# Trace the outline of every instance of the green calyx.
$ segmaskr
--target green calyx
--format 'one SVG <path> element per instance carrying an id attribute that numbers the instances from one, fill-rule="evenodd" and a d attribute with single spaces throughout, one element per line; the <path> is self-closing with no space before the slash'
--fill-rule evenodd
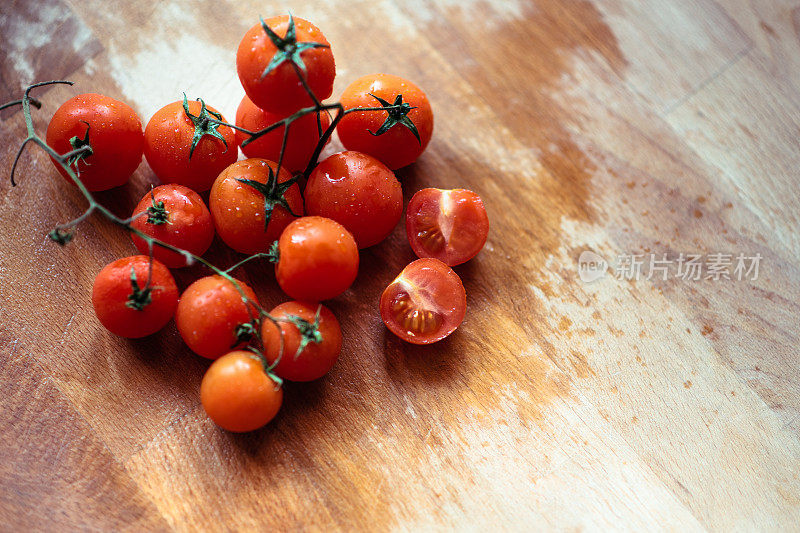
<path id="1" fill-rule="evenodd" d="M 192 142 L 190 148 L 189 158 L 190 160 L 197 145 L 204 136 L 208 135 L 220 139 L 223 143 L 227 153 L 228 147 L 227 142 L 224 137 L 218 130 L 221 125 L 212 121 L 211 119 L 222 121 L 222 114 L 209 110 L 203 100 L 199 98 L 197 100 L 201 105 L 200 113 L 196 116 L 191 114 L 189 110 L 186 94 L 184 92 L 183 97 L 183 106 L 185 114 L 192 122 L 194 126 L 194 132 Z"/>
<path id="2" fill-rule="evenodd" d="M 279 245 L 279 241 L 275 240 L 270 247 L 267 253 L 267 260 L 273 263 L 278 263 L 280 256 Z"/>
<path id="3" fill-rule="evenodd" d="M 163 201 L 159 201 L 157 202 L 151 189 L 151 199 L 152 205 L 147 208 L 147 217 L 146 221 L 148 224 L 161 225 L 169 223 L 169 213 L 166 208 Z"/>
<path id="4" fill-rule="evenodd" d="M 317 344 L 322 342 L 323 338 L 319 329 L 321 305 L 317 308 L 314 323 L 310 322 L 296 315 L 288 315 L 284 317 L 284 320 L 294 325 L 298 330 L 301 336 L 301 340 L 297 350 L 294 356 L 296 360 L 310 342 Z"/>
<path id="5" fill-rule="evenodd" d="M 292 15 L 290 14 L 289 23 L 285 37 L 281 38 L 265 23 L 262 17 L 259 17 L 262 27 L 271 41 L 277 49 L 261 76 L 262 79 L 275 69 L 280 65 L 287 61 L 295 65 L 304 75 L 307 69 L 301 57 L 301 53 L 307 50 L 317 48 L 329 48 L 329 45 L 315 42 L 297 42 L 295 25 Z"/>
<path id="6" fill-rule="evenodd" d="M 268 178 L 266 184 L 255 180 L 242 178 L 237 178 L 238 181 L 251 187 L 264 196 L 264 209 L 265 215 L 264 226 L 265 232 L 269 224 L 273 210 L 276 206 L 280 206 L 287 210 L 293 217 L 299 216 L 293 212 L 285 197 L 286 192 L 300 177 L 300 175 L 295 176 L 290 179 L 283 182 L 279 183 L 275 174 L 272 168 L 268 166 Z"/>
<path id="7" fill-rule="evenodd" d="M 83 149 L 83 151 L 70 156 L 67 161 L 68 166 L 74 167 L 76 174 L 80 177 L 80 169 L 78 165 L 78 161 L 83 161 L 87 166 L 86 158 L 90 156 L 93 152 L 89 140 L 89 136 L 90 126 L 88 122 L 82 121 L 87 127 L 83 138 L 74 135 L 69 141 L 73 151 Z"/>
<path id="8" fill-rule="evenodd" d="M 382 107 L 386 108 L 387 116 L 380 128 L 375 132 L 367 130 L 371 135 L 376 136 L 382 135 L 393 127 L 398 124 L 409 129 L 421 145 L 421 139 L 417 128 L 413 121 L 408 117 L 408 113 L 416 107 L 402 101 L 402 94 L 398 94 L 393 104 L 371 93 L 368 93 L 380 103 Z"/>
<path id="9" fill-rule="evenodd" d="M 65 230 L 56 228 L 49 232 L 48 236 L 51 240 L 55 242 L 61 246 L 64 246 L 70 242 L 74 237 L 74 232 L 69 230 Z"/>
<path id="10" fill-rule="evenodd" d="M 256 326 L 251 322 L 246 322 L 238 325 L 235 331 L 236 340 L 231 348 L 238 346 L 243 343 L 248 343 L 252 340 L 256 333 Z"/>
<path id="11" fill-rule="evenodd" d="M 130 308 L 140 311 L 144 310 L 145 307 L 150 304 L 152 300 L 151 289 L 147 286 L 143 289 L 140 288 L 137 281 L 137 277 L 133 267 L 131 267 L 131 272 L 130 276 L 132 292 L 129 296 L 125 305 Z"/>
<path id="12" fill-rule="evenodd" d="M 271 364 L 268 362 L 261 351 L 254 347 L 249 346 L 245 349 L 252 353 L 251 358 L 261 363 L 267 376 L 275 382 L 276 388 L 280 388 L 283 384 L 283 379 L 276 375 L 273 371 L 274 367 L 277 366 L 278 360 Z"/>

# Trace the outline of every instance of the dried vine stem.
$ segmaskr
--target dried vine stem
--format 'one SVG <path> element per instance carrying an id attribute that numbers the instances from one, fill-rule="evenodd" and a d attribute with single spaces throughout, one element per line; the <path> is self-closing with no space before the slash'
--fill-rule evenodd
<path id="1" fill-rule="evenodd" d="M 263 345 L 259 325 L 261 319 L 265 318 L 273 322 L 280 332 L 280 351 L 275 361 L 269 365 L 263 354 L 254 346 L 247 347 L 258 356 L 268 374 L 280 385 L 283 381 L 271 372 L 282 359 L 284 348 L 284 333 L 278 322 L 289 322 L 296 325 L 300 317 L 274 318 L 257 302 L 249 298 L 238 281 L 231 276 L 230 272 L 252 260 L 262 258 L 274 259 L 274 253 L 255 253 L 225 270 L 214 265 L 197 255 L 148 235 L 132 226 L 134 220 L 145 213 L 124 219 L 118 217 L 102 205 L 98 203 L 68 162 L 72 157 L 91 153 L 91 147 L 87 145 L 63 154 L 56 153 L 35 131 L 30 106 L 41 108 L 41 103 L 29 95 L 32 90 L 40 87 L 57 84 L 73 85 L 72 81 L 55 80 L 33 84 L 27 87 L 22 98 L 0 106 L 0 111 L 21 104 L 28 134 L 23 141 L 15 157 L 10 176 L 12 186 L 16 185 L 14 178 L 17 164 L 28 143 L 35 143 L 65 170 L 88 203 L 86 210 L 78 217 L 66 223 L 58 225 L 48 234 L 52 240 L 63 246 L 73 238 L 76 226 L 96 212 L 102 215 L 113 223 L 142 238 L 148 244 L 150 265 L 147 282 L 142 290 L 147 290 L 150 286 L 152 274 L 153 248 L 159 246 L 182 255 L 191 263 L 197 261 L 234 285 L 248 310 L 251 320 L 250 324 L 259 343 Z M 310 113 L 316 113 L 320 138 L 309 162 L 303 172 L 292 177 L 293 182 L 302 177 L 309 178 L 321 153 L 341 119 L 349 113 L 366 111 L 385 112 L 403 109 L 402 105 L 392 104 L 375 107 L 358 107 L 346 110 L 340 102 L 325 104 L 321 103 L 309 86 L 303 72 L 293 61 L 292 66 L 314 105 L 303 108 L 283 119 L 255 132 L 213 117 L 207 117 L 208 123 L 232 128 L 248 135 L 242 146 L 284 126 L 281 149 L 275 174 L 279 174 L 282 166 L 289 130 L 293 122 Z M 319 113 L 328 113 L 332 110 L 337 110 L 329 126 L 323 132 Z M 273 189 L 278 186 L 278 179 L 273 182 Z M 303 350 L 301 344 L 295 357 Z"/>
<path id="2" fill-rule="evenodd" d="M 75 227 L 94 213 L 99 213 L 111 222 L 140 237 L 147 243 L 149 251 L 150 267 L 143 291 L 150 287 L 153 260 L 152 251 L 155 245 L 183 255 L 190 262 L 198 262 L 232 283 L 239 293 L 250 314 L 251 322 L 258 338 L 261 339 L 258 324 L 262 318 L 269 319 L 279 326 L 278 320 L 274 318 L 257 302 L 249 298 L 238 281 L 229 274 L 247 261 L 267 254 L 256 254 L 226 270 L 221 269 L 203 258 L 188 251 L 155 238 L 135 228 L 131 224 L 137 216 L 121 219 L 96 200 L 77 174 L 68 163 L 70 157 L 91 150 L 88 146 L 77 149 L 64 154 L 58 154 L 36 133 L 30 108 L 34 99 L 30 97 L 31 90 L 44 86 L 58 84 L 73 85 L 73 82 L 62 80 L 35 83 L 25 90 L 23 98 L 2 106 L 2 109 L 16 105 L 22 105 L 28 136 L 23 140 L 12 167 L 11 178 L 12 185 L 16 185 L 14 174 L 18 162 L 26 146 L 30 143 L 37 145 L 64 169 L 87 201 L 88 205 L 85 211 L 78 217 L 66 223 L 56 226 L 49 234 L 50 238 L 61 245 L 65 245 L 72 239 Z M 271 371 L 281 358 L 283 350 L 283 335 L 281 335 L 281 347 L 279 356 L 272 365 L 268 364 L 261 353 L 255 350 L 266 369 L 276 381 L 280 382 L 280 378 L 271 374 Z"/>

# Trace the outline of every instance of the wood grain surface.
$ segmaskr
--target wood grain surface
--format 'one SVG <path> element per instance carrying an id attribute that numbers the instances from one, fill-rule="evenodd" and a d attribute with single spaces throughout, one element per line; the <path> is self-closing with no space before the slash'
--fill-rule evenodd
<path id="1" fill-rule="evenodd" d="M 207 363 L 183 346 L 172 324 L 159 334 L 137 342 L 116 338 L 97 324 L 89 298 L 94 275 L 109 261 L 135 252 L 126 234 L 98 217 L 84 224 L 74 242 L 62 249 L 45 238 L 50 228 L 81 213 L 84 203 L 40 152 L 25 154 L 17 188 L 0 183 L 0 528 L 6 530 L 386 530 L 449 529 L 793 530 L 800 524 L 800 214 L 798 187 L 800 115 L 800 2 L 785 0 L 515 0 L 218 2 L 210 1 L 5 0 L 0 7 L 0 100 L 12 99 L 28 82 L 67 77 L 77 85 L 43 90 L 35 122 L 42 134 L 53 111 L 73 93 L 98 92 L 130 102 L 145 121 L 160 107 L 186 94 L 203 98 L 232 119 L 241 96 L 234 61 L 238 39 L 259 17 L 290 11 L 317 24 L 331 41 L 338 66 L 334 96 L 359 75 L 381 71 L 408 77 L 428 92 L 437 122 L 429 148 L 417 163 L 398 172 L 406 200 L 420 187 L 471 188 L 483 196 L 493 228 L 480 256 L 457 269 L 469 293 L 467 318 L 455 335 L 431 347 L 413 347 L 388 334 L 376 311 L 380 291 L 413 257 L 401 224 L 386 242 L 361 252 L 362 269 L 353 288 L 330 304 L 343 325 L 343 354 L 330 374 L 315 384 L 287 385 L 283 410 L 272 424 L 255 434 L 231 435 L 213 426 L 199 404 L 199 384 Z M 612 261 L 618 254 L 762 254 L 757 280 L 619 279 L 611 273 L 593 284 L 580 281 L 576 258 L 589 249 Z M 129 185 L 97 196 L 116 213 L 126 216 L 156 178 L 144 162 Z M 284 300 L 269 265 L 257 264 L 241 272 L 267 308 Z M 2 113 L 0 169 L 7 172 L 25 128 L 20 111 Z M 216 241 L 208 255 L 218 265 L 231 265 L 240 258 Z M 195 267 L 175 274 L 181 289 L 204 272 Z"/>

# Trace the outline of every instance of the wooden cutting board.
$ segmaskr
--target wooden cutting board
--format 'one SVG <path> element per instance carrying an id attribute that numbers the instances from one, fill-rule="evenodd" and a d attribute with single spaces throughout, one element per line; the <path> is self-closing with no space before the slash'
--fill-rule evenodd
<path id="1" fill-rule="evenodd" d="M 435 346 L 413 347 L 388 334 L 376 310 L 381 289 L 413 258 L 401 224 L 386 242 L 362 252 L 361 274 L 351 290 L 330 303 L 346 335 L 342 356 L 332 372 L 317 383 L 287 386 L 283 410 L 269 427 L 248 435 L 225 434 L 205 417 L 197 393 L 207 363 L 183 346 L 173 326 L 143 341 L 117 339 L 96 323 L 89 297 L 94 276 L 106 262 L 135 252 L 126 234 L 99 218 L 92 218 L 63 250 L 45 237 L 50 228 L 81 213 L 84 202 L 36 149 L 23 156 L 16 189 L 3 179 L 0 191 L 0 522 L 7 530 L 103 529 L 107 530 L 422 529 L 794 529 L 800 522 L 800 306 L 800 195 L 798 191 L 800 104 L 798 1 L 713 0 L 506 0 L 271 2 L 8 0 L 0 7 L 0 100 L 11 100 L 30 81 L 67 77 L 77 85 L 43 90 L 35 121 L 42 134 L 54 110 L 73 93 L 98 92 L 130 102 L 144 119 L 185 92 L 203 98 L 232 119 L 241 95 L 233 61 L 239 38 L 259 17 L 291 11 L 319 25 L 333 44 L 338 73 L 334 95 L 361 74 L 383 71 L 413 79 L 430 97 L 436 116 L 435 136 L 420 162 L 398 172 L 406 199 L 422 187 L 469 188 L 482 194 L 493 226 L 485 250 L 458 271 L 468 292 L 468 317 L 456 334 Z M 631 256 L 665 258 L 674 269 L 679 255 L 716 253 L 760 257 L 758 279 L 684 279 L 671 272 L 629 280 L 620 266 Z M 116 212 L 127 215 L 155 178 L 144 162 L 127 187 L 97 195 Z M 2 113 L 0 167 L 6 173 L 25 130 L 20 111 Z M 255 264 L 242 273 L 267 308 L 284 300 L 269 265 Z M 595 282 L 583 281 L 578 261 L 582 252 L 594 252 L 609 263 Z M 208 256 L 227 267 L 240 258 L 217 242 Z M 181 288 L 205 273 L 198 267 L 175 275 Z"/>

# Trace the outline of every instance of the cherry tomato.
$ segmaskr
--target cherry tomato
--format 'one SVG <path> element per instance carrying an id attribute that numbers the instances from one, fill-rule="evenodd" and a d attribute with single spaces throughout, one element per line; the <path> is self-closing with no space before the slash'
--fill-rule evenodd
<path id="1" fill-rule="evenodd" d="M 139 216 L 131 223 L 132 227 L 150 236 L 200 256 L 210 247 L 214 236 L 214 228 L 210 213 L 198 193 L 185 186 L 170 184 L 156 187 L 146 194 L 135 208 L 132 217 L 144 212 L 148 214 Z M 156 245 L 153 249 L 153 256 L 171 269 L 187 266 L 187 258 L 183 255 Z M 131 234 L 134 243 L 140 253 L 149 255 L 149 247 L 146 241 L 137 235 Z"/>
<path id="2" fill-rule="evenodd" d="M 398 277 L 384 290 L 380 300 L 380 310 L 383 321 L 392 332 L 403 340 L 415 344 L 429 344 L 443 339 L 457 329 L 464 319 L 466 308 L 466 294 L 461 280 L 452 269 L 437 259 L 424 258 L 416 260 L 405 267 Z"/>
<path id="3" fill-rule="evenodd" d="M 213 124 L 206 120 L 210 118 L 225 120 L 215 109 L 198 101 L 178 101 L 167 105 L 155 113 L 146 126 L 144 154 L 149 165 L 163 183 L 176 183 L 200 192 L 208 190 L 219 173 L 237 160 L 238 152 L 232 128 Z"/>
<path id="4" fill-rule="evenodd" d="M 252 304 L 246 305 L 240 293 L 230 281 L 218 275 L 211 275 L 200 279 L 191 284 L 181 295 L 175 316 L 177 329 L 186 344 L 197 354 L 210 359 L 216 359 L 231 350 L 245 346 L 252 336 L 251 315 L 258 316 L 257 311 L 252 308 Z M 244 293 L 250 300 L 257 302 L 255 294 L 247 284 L 237 280 Z"/>
<path id="5" fill-rule="evenodd" d="M 280 329 L 271 320 L 264 320 L 262 326 L 262 338 L 264 346 L 264 355 L 270 364 L 274 363 L 280 355 L 280 360 L 272 371 L 281 378 L 293 381 L 310 381 L 320 378 L 332 368 L 340 353 L 342 341 L 341 329 L 335 316 L 330 310 L 320 304 L 315 304 L 290 301 L 281 304 L 271 310 L 269 314 L 280 321 Z M 283 351 L 281 356 L 281 331 L 283 335 Z M 319 309 L 319 318 L 317 323 L 317 313 Z"/>
<path id="6" fill-rule="evenodd" d="M 278 164 L 262 159 L 246 159 L 235 163 L 224 170 L 215 181 L 210 194 L 209 201 L 210 210 L 218 233 L 224 242 L 236 251 L 247 254 L 266 252 L 288 224 L 296 218 L 286 209 L 286 205 L 297 215 L 303 215 L 303 202 L 297 183 L 285 184 L 292 177 L 282 168 L 276 180 L 274 174 Z M 265 229 L 266 213 L 269 212 L 269 222 Z"/>
<path id="7" fill-rule="evenodd" d="M 483 247 L 487 239 L 489 228 L 489 221 L 481 199 L 476 193 L 463 189 L 448 190 L 429 188 L 418 191 L 412 198 L 407 207 L 406 227 L 409 243 L 418 257 L 433 257 L 450 266 L 461 264 L 474 257 Z"/>
<path id="8" fill-rule="evenodd" d="M 357 246 L 353 237 L 341 224 L 323 217 L 309 216 L 297 219 L 288 225 L 281 235 L 278 244 L 279 257 L 276 266 L 276 274 L 277 280 L 283 291 L 294 299 L 302 301 L 319 301 L 335 297 L 347 289 L 355 279 L 358 271 L 359 256 Z"/>
<path id="9" fill-rule="evenodd" d="M 338 222 L 351 232 L 357 243 L 359 248 L 369 247 L 380 242 L 390 234 L 402 216 L 403 204 L 402 189 L 393 172 L 374 157 L 359 152 L 347 151 L 330 156 L 319 164 L 310 175 L 305 191 L 305 206 L 308 214 L 326 217 Z"/>
<path id="10" fill-rule="evenodd" d="M 263 21 L 273 35 L 268 33 L 261 23 L 255 25 L 245 33 L 239 45 L 236 59 L 238 76 L 248 97 L 260 108 L 275 113 L 289 114 L 301 108 L 313 105 L 313 101 L 303 86 L 297 71 L 303 74 L 309 87 L 318 100 L 322 101 L 331 96 L 335 72 L 335 63 L 328 41 L 317 27 L 304 19 L 281 15 Z"/>
<path id="11" fill-rule="evenodd" d="M 428 145 L 433 131 L 433 114 L 427 97 L 422 90 L 408 80 L 388 74 L 374 74 L 358 78 L 346 88 L 340 100 L 346 110 L 358 107 L 383 107 L 396 104 L 402 105 L 403 109 L 386 111 L 364 111 L 352 112 L 344 116 L 337 126 L 337 132 L 342 143 L 348 150 L 354 150 L 366 153 L 378 159 L 393 170 L 415 162 Z"/>
<path id="12" fill-rule="evenodd" d="M 116 335 L 129 338 L 138 338 L 152 334 L 164 327 L 175 314 L 178 297 L 178 291 L 174 280 L 168 269 L 160 261 L 154 260 L 152 266 L 152 277 L 148 286 L 150 271 L 149 256 L 138 255 L 120 259 L 106 265 L 98 274 L 95 280 L 92 293 L 92 301 L 97 317 L 104 327 Z"/>
<path id="13" fill-rule="evenodd" d="M 330 126 L 330 116 L 324 112 L 319 114 L 319 125 L 317 119 L 317 114 L 311 113 L 304 115 L 290 124 L 282 166 L 295 174 L 304 171 L 312 156 L 320 139 L 319 126 L 325 131 Z M 236 118 L 236 125 L 253 132 L 261 130 L 287 117 L 289 114 L 277 114 L 259 109 L 245 94 L 238 108 Z M 279 160 L 285 127 L 281 126 L 242 147 L 242 151 L 247 157 L 268 159 L 276 162 Z M 236 135 L 237 144 L 241 145 L 249 136 L 237 130 Z"/>
<path id="14" fill-rule="evenodd" d="M 141 162 L 144 142 L 141 121 L 132 108 L 123 102 L 98 94 L 80 94 L 66 101 L 54 114 L 48 126 L 46 137 L 46 143 L 59 154 L 64 154 L 88 144 L 91 148 L 91 154 L 73 162 L 72 169 L 78 171 L 79 178 L 90 191 L 100 191 L 119 186 L 127 182 Z M 72 180 L 62 166 L 54 161 L 59 172 L 72 184 Z"/>
<path id="15" fill-rule="evenodd" d="M 255 354 L 245 351 L 232 351 L 214 361 L 204 375 L 200 389 L 201 402 L 208 416 L 219 426 L 231 432 L 243 432 L 252 431 L 265 425 L 275 417 L 281 407 L 283 396 L 282 387 L 266 374 L 262 363 Z"/>

